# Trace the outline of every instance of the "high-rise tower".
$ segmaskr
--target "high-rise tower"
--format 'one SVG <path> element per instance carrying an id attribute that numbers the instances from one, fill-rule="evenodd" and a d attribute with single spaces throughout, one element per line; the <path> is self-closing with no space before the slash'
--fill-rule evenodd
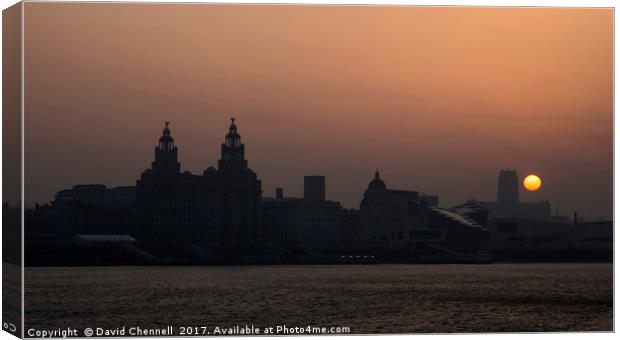
<path id="1" fill-rule="evenodd" d="M 497 200 L 498 204 L 507 207 L 513 207 L 518 205 L 519 201 L 519 181 L 517 173 L 515 170 L 501 170 L 498 179 L 498 185 Z"/>
<path id="2" fill-rule="evenodd" d="M 225 138 L 225 142 L 221 146 L 221 158 L 218 162 L 218 169 L 221 171 L 228 171 L 243 170 L 247 169 L 247 161 L 244 156 L 244 144 L 241 143 L 241 137 L 237 131 L 237 127 L 235 123 L 235 118 L 231 118 L 231 124 L 229 128 L 229 132 Z"/>
<path id="3" fill-rule="evenodd" d="M 152 164 L 152 170 L 154 175 L 159 176 L 168 176 L 175 175 L 180 173 L 180 164 L 177 158 L 177 148 L 174 144 L 174 140 L 171 136 L 168 120 L 165 123 L 165 127 L 159 140 L 159 144 L 155 148 L 155 160 Z"/>
<path id="4" fill-rule="evenodd" d="M 326 196 L 325 191 L 325 176 L 304 176 L 304 199 L 312 201 L 319 202 L 325 201 Z"/>
<path id="5" fill-rule="evenodd" d="M 245 149 L 235 123 L 235 118 L 231 118 L 231 122 L 228 133 L 225 138 L 225 142 L 221 146 L 221 158 L 218 162 L 218 169 L 222 192 L 223 211 L 223 238 L 233 242 L 243 239 L 256 239 L 259 231 L 259 205 L 262 193 L 261 184 L 255 172 L 248 168 L 248 163 L 245 157 Z"/>

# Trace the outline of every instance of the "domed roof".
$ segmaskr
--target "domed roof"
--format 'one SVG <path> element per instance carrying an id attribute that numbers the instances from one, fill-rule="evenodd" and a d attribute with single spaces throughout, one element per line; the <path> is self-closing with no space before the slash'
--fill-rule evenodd
<path id="1" fill-rule="evenodd" d="M 163 130 L 162 135 L 159 139 L 159 147 L 164 150 L 172 150 L 174 147 L 174 140 L 171 136 L 170 130 L 168 126 L 170 123 L 169 121 L 165 121 L 165 127 Z"/>
<path id="2" fill-rule="evenodd" d="M 216 169 L 212 166 L 209 166 L 203 173 L 203 175 L 207 176 L 211 176 L 215 174 L 216 173 Z"/>
<path id="3" fill-rule="evenodd" d="M 380 179 L 380 175 L 378 169 L 377 170 L 375 173 L 375 176 L 373 180 L 369 183 L 368 188 L 370 190 L 385 190 L 387 189 L 385 183 Z"/>

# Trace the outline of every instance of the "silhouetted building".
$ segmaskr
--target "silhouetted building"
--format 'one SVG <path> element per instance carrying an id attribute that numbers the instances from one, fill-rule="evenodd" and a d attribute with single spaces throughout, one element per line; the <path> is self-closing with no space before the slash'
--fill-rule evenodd
<path id="1" fill-rule="evenodd" d="M 558 223 L 569 223 L 571 222 L 569 216 L 556 214 L 558 215 L 553 215 L 550 217 L 550 221 Z"/>
<path id="2" fill-rule="evenodd" d="M 60 190 L 55 196 L 54 202 L 58 204 L 67 202 L 76 201 L 86 205 L 102 206 L 106 199 L 107 189 L 105 185 L 101 184 L 88 184 L 86 185 L 75 185 L 72 189 Z"/>
<path id="3" fill-rule="evenodd" d="M 50 229 L 41 232 L 53 233 L 63 238 L 78 234 L 126 234 L 135 222 L 135 187 L 130 186 L 107 189 L 105 185 L 99 184 L 90 184 L 86 185 L 75 185 L 72 189 L 62 190 L 55 195 L 55 199 L 51 203 L 50 212 L 43 216 L 35 210 L 36 221 L 45 218 L 50 222 Z"/>
<path id="4" fill-rule="evenodd" d="M 369 259 L 404 261 L 416 260 L 427 261 L 484 261 L 486 249 L 491 248 L 506 257 L 525 258 L 532 253 L 547 254 L 551 250 L 570 254 L 576 250 L 581 254 L 596 253 L 597 258 L 611 259 L 613 222 L 582 223 L 576 214 L 572 225 L 565 216 L 551 216 L 550 202 L 519 202 L 519 179 L 516 171 L 502 170 L 498 178 L 497 201 L 489 202 L 471 200 L 449 209 L 439 207 L 439 197 L 414 191 L 388 189 L 377 170 L 364 193 L 359 209 L 342 209 L 340 203 L 326 200 L 326 181 L 324 176 L 305 176 L 303 197 L 285 197 L 283 188 L 276 188 L 275 198 L 262 198 L 261 182 L 249 167 L 234 118 L 226 134 L 217 168 L 209 167 L 200 175 L 181 171 L 177 148 L 167 121 L 154 152 L 154 160 L 133 186 L 109 188 L 101 184 L 77 185 L 70 189 L 59 191 L 50 205 L 36 205 L 25 210 L 25 238 L 29 251 L 25 260 L 29 265 L 98 264 L 119 264 L 278 263 L 283 260 L 329 263 Z M 19 223 L 21 209 L 4 204 L 3 210 L 6 223 Z M 5 238 L 18 240 L 18 235 L 4 234 Z"/>
<path id="5" fill-rule="evenodd" d="M 136 185 L 137 191 L 137 204 L 139 220 L 134 235 L 138 241 L 146 244 L 165 246 L 212 245 L 235 244 L 242 240 L 257 239 L 260 219 L 259 205 L 261 197 L 261 183 L 254 172 L 248 168 L 244 153 L 244 147 L 233 118 L 221 150 L 221 158 L 218 162 L 218 170 L 210 167 L 200 175 L 193 175 L 188 171 L 181 173 L 177 155 L 177 150 L 167 122 L 155 151 L 155 159 L 150 169 L 143 172 Z"/>
<path id="6" fill-rule="evenodd" d="M 340 213 L 341 207 L 340 203 L 325 200 L 325 178 L 321 176 L 305 176 L 304 181 L 304 198 L 284 197 L 282 188 L 276 189 L 276 198 L 266 198 L 262 199 L 263 233 L 263 239 L 267 242 L 290 248 L 317 249 L 331 249 L 338 248 L 340 244 Z"/>
<path id="7" fill-rule="evenodd" d="M 359 219 L 362 248 L 373 249 L 380 252 L 386 249 L 391 249 L 392 253 L 400 251 L 400 256 L 445 256 L 453 258 L 479 252 L 488 248 L 488 230 L 471 219 L 456 212 L 435 206 L 439 198 L 429 195 L 420 195 L 415 191 L 396 190 L 388 189 L 377 170 L 374 179 L 370 182 L 360 205 Z M 349 212 L 347 224 L 356 219 L 354 212 Z M 354 232 L 346 234 L 355 238 Z"/>
<path id="8" fill-rule="evenodd" d="M 364 244 L 364 236 L 360 231 L 361 227 L 361 217 L 360 210 L 356 209 L 342 209 L 340 212 L 340 240 L 341 246 L 345 249 L 359 249 L 362 244 Z"/>
<path id="9" fill-rule="evenodd" d="M 513 258 L 539 260 L 574 259 L 586 260 L 590 259 L 611 261 L 613 257 L 613 221 L 578 223 L 559 223 L 550 221 L 534 220 L 519 218 L 500 218 L 492 221 L 489 226 L 492 250 L 501 258 L 509 259 Z"/>
<path id="10" fill-rule="evenodd" d="M 519 179 L 516 171 L 512 170 L 501 170 L 498 177 L 497 196 L 497 202 L 500 206 L 511 207 L 516 206 L 519 202 Z"/>
<path id="11" fill-rule="evenodd" d="M 488 229 L 466 215 L 461 214 L 453 210 L 435 207 L 430 207 L 428 215 L 429 217 L 429 229 L 435 233 L 442 232 L 441 239 L 435 240 L 429 238 L 429 241 L 436 241 L 425 243 L 426 247 L 446 253 L 461 256 L 464 254 L 471 254 L 488 251 L 489 247 L 489 233 Z"/>
<path id="12" fill-rule="evenodd" d="M 480 205 L 474 200 L 468 200 L 466 202 L 449 209 L 461 215 L 466 216 L 481 226 L 486 227 L 488 223 L 488 210 Z"/>
<path id="13" fill-rule="evenodd" d="M 501 170 L 498 178 L 497 201 L 475 201 L 476 204 L 488 210 L 489 219 L 500 218 L 509 218 L 516 217 L 541 220 L 551 220 L 551 207 L 549 201 L 533 202 L 519 202 L 519 190 L 520 182 L 516 171 L 512 170 Z"/>
<path id="14" fill-rule="evenodd" d="M 369 184 L 360 205 L 360 219 L 362 238 L 364 244 L 369 247 L 402 247 L 404 242 L 408 241 L 412 230 L 425 228 L 427 224 L 427 210 L 417 191 L 393 190 L 388 190 L 377 169 L 373 180 Z"/>
<path id="15" fill-rule="evenodd" d="M 439 205 L 439 200 L 438 196 L 434 195 L 430 195 L 422 194 L 420 197 L 420 201 L 428 206 L 435 207 Z"/>
<path id="16" fill-rule="evenodd" d="M 324 201 L 326 197 L 325 190 L 325 176 L 304 176 L 304 200 L 320 201 Z"/>
<path id="17" fill-rule="evenodd" d="M 221 192 L 223 199 L 223 209 L 224 215 L 223 234 L 227 240 L 245 239 L 252 240 L 258 239 L 260 227 L 260 204 L 262 192 L 262 185 L 255 172 L 248 167 L 245 157 L 245 146 L 241 142 L 241 137 L 238 133 L 234 118 L 232 118 L 228 133 L 225 142 L 221 147 L 222 156 L 218 163 L 218 174 L 222 181 Z"/>

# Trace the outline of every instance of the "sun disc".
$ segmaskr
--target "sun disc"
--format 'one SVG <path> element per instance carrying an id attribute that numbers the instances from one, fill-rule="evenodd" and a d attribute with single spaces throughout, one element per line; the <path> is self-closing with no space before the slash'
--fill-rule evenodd
<path id="1" fill-rule="evenodd" d="M 536 191 L 540 188 L 542 183 L 540 177 L 536 175 L 532 174 L 530 175 L 529 175 L 524 179 L 523 184 L 524 188 L 529 191 Z"/>

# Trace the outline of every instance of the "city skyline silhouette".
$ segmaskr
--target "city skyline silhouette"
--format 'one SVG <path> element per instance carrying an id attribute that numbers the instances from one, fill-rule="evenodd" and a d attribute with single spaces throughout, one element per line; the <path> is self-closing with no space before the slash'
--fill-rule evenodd
<path id="1" fill-rule="evenodd" d="M 348 207 L 356 207 L 368 179 L 378 166 L 389 186 L 437 194 L 446 207 L 470 198 L 493 199 L 497 170 L 512 167 L 522 175 L 535 172 L 543 178 L 543 188 L 535 193 L 521 191 L 523 201 L 550 200 L 562 215 L 576 211 L 590 219 L 612 218 L 612 188 L 611 11 L 605 10 L 466 8 L 276 6 L 148 6 L 123 4 L 120 12 L 113 4 L 53 5 L 28 3 L 25 40 L 32 52 L 25 59 L 26 103 L 25 198 L 29 204 L 48 202 L 58 190 L 79 183 L 103 183 L 110 186 L 131 185 L 148 160 L 153 135 L 159 132 L 162 120 L 170 120 L 175 128 L 183 169 L 197 174 L 216 163 L 221 135 L 231 114 L 243 121 L 248 159 L 261 178 L 265 195 L 272 196 L 276 187 L 283 187 L 288 195 L 301 195 L 303 175 L 321 174 L 327 177 L 328 197 Z M 221 14 L 234 19 L 226 22 L 217 19 Z M 320 19 L 325 24 L 319 29 L 312 23 Z M 55 79 L 53 88 L 45 79 Z"/>
<path id="2" fill-rule="evenodd" d="M 444 196 L 440 196 L 440 202 L 442 206 L 453 206 L 470 199 L 481 200 L 492 200 L 496 198 L 496 176 L 499 169 L 489 169 L 493 171 L 488 178 L 482 179 L 479 183 L 489 186 L 484 189 L 485 196 L 464 195 L 461 200 L 455 199 L 441 200 Z M 286 196 L 301 196 L 303 188 L 299 179 L 306 175 L 332 173 L 327 168 L 322 172 L 318 171 L 312 172 L 305 172 L 300 169 L 290 186 L 283 186 L 277 182 L 273 183 L 269 183 L 268 190 L 263 189 L 263 197 L 274 197 L 276 188 L 283 188 Z M 519 184 L 518 189 L 523 201 L 535 202 L 544 201 L 551 201 L 545 191 L 537 192 L 529 192 L 522 187 L 521 182 L 527 174 L 534 173 L 541 174 L 533 171 L 525 171 L 516 167 L 502 167 L 501 169 L 505 168 L 515 169 L 519 174 Z M 415 184 L 400 181 L 395 183 L 390 180 L 390 174 L 395 171 L 387 167 L 380 168 L 375 166 L 374 170 L 370 168 L 367 175 L 361 182 L 367 182 L 372 176 L 376 169 L 381 171 L 391 187 L 402 187 L 411 190 L 419 191 L 423 193 L 438 194 L 431 188 L 424 190 L 418 189 Z M 74 185 L 99 183 L 104 184 L 110 187 L 127 186 L 135 185 L 135 181 L 127 183 L 118 183 L 113 180 L 108 178 L 100 180 L 94 179 L 90 181 L 71 183 L 67 187 L 59 188 L 53 194 L 60 190 L 68 188 Z M 557 205 L 553 205 L 553 213 L 560 215 L 572 215 L 574 211 L 582 215 L 583 211 L 578 208 L 580 202 L 575 202 L 572 209 L 570 207 L 562 209 L 558 208 Z M 209 167 L 214 166 L 217 162 L 206 164 L 203 169 L 198 168 L 190 170 L 185 167 L 182 156 L 185 150 L 181 150 L 179 158 L 182 172 L 189 171 L 195 174 L 200 173 Z M 356 202 L 355 198 L 343 204 L 345 208 L 359 208 L 359 195 Z M 336 197 L 331 197 L 330 188 L 331 181 L 327 175 L 328 189 L 328 198 L 332 200 L 342 202 Z M 585 214 L 587 218 L 591 220 L 602 219 L 609 219 L 612 217 L 604 216 L 593 216 Z M 35 203 L 40 204 L 50 203 L 53 199 L 53 195 L 51 200 L 31 203 L 27 200 L 27 205 L 32 207 Z M 166 119 L 164 122 L 166 126 L 170 125 L 174 127 L 173 123 Z M 356 190 L 359 192 L 363 191 L 364 183 Z M 270 175 L 278 179 L 278 173 Z M 217 154 L 217 147 L 215 147 L 213 153 Z M 259 178 L 262 178 L 262 173 L 259 172 Z M 249 160 L 253 161 L 251 153 Z M 542 175 L 545 181 L 547 176 Z M 351 192 L 348 196 L 353 196 Z M 205 147 L 204 150 L 210 149 Z"/>
<path id="3" fill-rule="evenodd" d="M 507 170 L 502 169 L 500 175 L 506 171 L 514 173 L 514 179 L 515 183 L 510 185 L 515 187 L 507 189 L 517 195 L 525 196 L 525 200 L 520 200 L 517 198 L 515 202 L 527 202 L 530 197 L 532 193 L 527 191 L 522 185 L 521 181 L 527 175 L 519 176 L 517 169 Z M 262 189 L 262 198 L 268 198 L 280 195 L 287 197 L 301 197 L 302 193 L 298 190 L 293 190 L 289 191 L 281 186 L 276 185 L 271 192 L 266 192 Z M 213 165 L 209 165 L 201 171 L 190 171 L 184 168 L 182 159 L 178 158 L 179 174 L 189 174 L 198 175 L 204 171 L 209 171 L 209 169 L 213 169 Z M 171 133 L 171 120 L 164 120 L 164 136 L 172 137 L 173 133 Z M 128 185 L 116 185 L 113 183 L 91 182 L 93 183 L 74 183 L 73 185 L 81 185 L 104 184 L 111 188 L 116 187 L 125 187 Z M 553 207 L 552 214 L 559 217 L 560 215 L 567 216 L 579 213 L 577 211 L 567 212 L 560 214 L 560 210 L 557 207 Z M 488 201 L 478 197 L 469 197 L 458 203 L 473 200 L 482 203 Z M 490 197 L 490 202 L 501 199 L 501 192 L 495 192 L 496 196 Z M 236 131 L 236 117 L 230 117 L 229 119 L 231 126 L 234 126 Z M 379 175 L 380 169 L 376 168 L 374 172 L 374 178 L 377 179 Z M 549 199 L 534 201 L 529 200 L 532 203 L 538 203 L 549 202 Z M 342 206 L 347 209 L 351 208 L 354 209 L 359 209 L 359 204 L 352 206 Z M 171 138 L 171 141 L 177 151 L 177 145 Z M 454 206 L 458 204 L 452 203 L 448 205 L 444 204 L 442 206 Z M 431 192 L 419 192 L 422 194 L 434 194 Z M 326 197 L 329 199 L 341 203 L 336 199 Z M 308 177 L 309 174 L 303 174 L 302 176 Z M 493 182 L 494 188 L 496 183 L 494 178 Z M 160 147 L 162 147 L 162 142 L 160 138 Z M 604 217 L 599 217 L 600 220 L 604 220 Z M 43 202 L 44 204 L 52 202 L 53 198 L 50 202 Z M 132 186 L 136 184 L 133 183 L 127 186 Z M 581 219 L 585 218 L 581 215 L 579 215 Z M 260 180 L 260 173 L 257 178 Z M 282 190 L 279 194 L 276 191 Z M 321 174 L 314 174 L 319 175 L 324 178 Z M 412 190 L 417 191 L 414 187 Z M 30 207 L 33 205 L 27 205 Z"/>

